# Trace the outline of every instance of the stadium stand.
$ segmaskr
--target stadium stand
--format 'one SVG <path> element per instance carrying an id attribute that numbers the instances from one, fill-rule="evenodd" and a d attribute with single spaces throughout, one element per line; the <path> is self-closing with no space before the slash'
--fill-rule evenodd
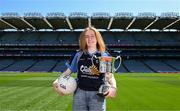
<path id="1" fill-rule="evenodd" d="M 52 60 L 37 60 L 39 61 L 35 63 L 37 64 L 35 64 L 30 68 L 26 71 L 33 72 L 39 71 L 42 72 L 48 72 L 53 68 L 56 63 L 56 61 Z"/>
<path id="2" fill-rule="evenodd" d="M 18 44 L 19 43 L 18 40 L 19 36 L 20 38 L 20 34 L 18 33 L 7 33 L 3 35 L 2 35 L 0 39 L 0 43 L 3 44 Z"/>
<path id="3" fill-rule="evenodd" d="M 164 73 L 171 72 L 178 72 L 176 70 L 170 67 L 166 64 L 164 64 L 161 60 L 157 60 L 149 59 L 150 60 L 145 60 L 144 63 L 148 65 L 150 68 L 151 66 L 151 70 L 152 69 L 156 72 L 160 72 Z"/>
<path id="4" fill-rule="evenodd" d="M 0 62 L 0 69 L 1 71 L 8 67 L 9 66 L 14 63 L 14 60 L 12 59 L 1 59 Z"/>
<path id="5" fill-rule="evenodd" d="M 53 69 L 52 68 L 52 72 L 64 72 L 62 71 L 66 70 L 67 67 L 65 65 L 65 61 L 64 60 L 60 60 L 58 61 L 57 62 L 57 63 Z"/>
<path id="6" fill-rule="evenodd" d="M 127 68 L 129 72 L 145 72 L 143 73 L 150 72 L 154 72 L 151 70 L 145 65 L 140 61 L 138 60 L 126 60 L 125 62 L 124 60 L 124 64 Z M 133 63 L 133 64 L 132 65 L 132 63 Z"/>
<path id="7" fill-rule="evenodd" d="M 171 12 L 162 13 L 159 17 L 154 13 L 147 12 L 143 13 L 139 13 L 136 17 L 132 13 L 124 12 L 120 12 L 112 16 L 108 13 L 104 12 L 93 13 L 91 17 L 87 13 L 79 12 L 72 12 L 68 17 L 63 13 L 55 12 L 57 13 L 48 13 L 45 17 L 39 13 L 34 12 L 26 13 L 23 17 L 16 13 L 2 13 L 0 17 L 0 71 L 4 72 L 11 71 L 16 71 L 23 72 L 27 71 L 44 72 L 63 72 L 66 68 L 65 61 L 72 59 L 78 48 L 79 37 L 82 30 L 86 27 L 92 25 L 99 29 L 105 41 L 108 50 L 112 56 L 116 56 L 121 55 L 123 59 L 121 67 L 117 72 L 147 72 L 172 73 L 180 72 L 180 18 L 179 13 L 169 13 Z"/>
<path id="8" fill-rule="evenodd" d="M 25 69 L 27 69 L 35 63 L 35 60 L 28 60 L 24 59 L 26 60 L 19 60 L 15 61 L 15 63 L 6 68 L 0 71 L 10 71 L 23 72 L 27 70 Z"/>
<path id="9" fill-rule="evenodd" d="M 163 60 L 165 63 L 171 67 L 172 67 L 178 71 L 180 70 L 180 60 Z"/>

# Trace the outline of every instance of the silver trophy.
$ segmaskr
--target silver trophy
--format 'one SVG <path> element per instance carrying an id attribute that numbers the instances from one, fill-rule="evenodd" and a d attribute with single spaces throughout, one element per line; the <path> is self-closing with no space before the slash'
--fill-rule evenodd
<path id="1" fill-rule="evenodd" d="M 96 59 L 100 60 L 99 61 L 99 73 L 104 73 L 105 75 L 103 79 L 104 83 L 104 84 L 101 85 L 99 89 L 97 94 L 100 96 L 104 96 L 103 97 L 107 95 L 108 95 L 110 86 L 106 77 L 108 73 L 112 73 L 116 72 L 119 68 L 121 64 L 122 59 L 121 58 L 120 56 L 115 57 L 117 58 L 110 56 L 105 57 L 107 56 L 96 57 L 95 55 L 94 55 L 91 60 L 92 61 L 92 65 L 94 65 L 94 64 L 93 60 Z M 119 63 L 117 67 L 115 69 L 115 64 L 116 60 L 119 60 Z"/>

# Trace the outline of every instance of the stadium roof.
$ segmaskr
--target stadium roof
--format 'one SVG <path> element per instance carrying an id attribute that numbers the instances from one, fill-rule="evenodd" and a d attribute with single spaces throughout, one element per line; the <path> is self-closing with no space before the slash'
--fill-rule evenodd
<path id="1" fill-rule="evenodd" d="M 2 13 L 0 17 L 0 29 L 1 31 L 6 30 L 15 30 L 19 31 L 24 30 L 36 30 L 34 31 L 43 30 L 65 30 L 74 31 L 79 29 L 83 29 L 88 26 L 93 26 L 97 28 L 97 29 L 101 29 L 107 31 L 121 30 L 122 31 L 130 31 L 134 30 L 145 31 L 153 30 L 160 31 L 169 31 L 171 30 L 176 31 L 180 31 L 180 18 L 179 13 L 173 12 L 168 12 L 162 13 L 159 17 L 158 15 L 157 17 L 155 13 L 148 12 L 140 13 L 136 16 L 135 17 L 132 13 L 126 12 L 121 12 L 117 13 L 116 12 L 114 16 L 112 16 L 108 13 L 104 12 L 99 12 L 93 13 L 90 17 L 87 13 L 81 12 L 73 12 L 68 16 L 67 17 L 64 13 L 58 12 L 56 12 L 48 13 L 47 16 L 44 16 L 39 13 L 35 12 L 25 13 L 24 16 L 19 16 L 19 13 L 9 12 L 7 13 Z"/>

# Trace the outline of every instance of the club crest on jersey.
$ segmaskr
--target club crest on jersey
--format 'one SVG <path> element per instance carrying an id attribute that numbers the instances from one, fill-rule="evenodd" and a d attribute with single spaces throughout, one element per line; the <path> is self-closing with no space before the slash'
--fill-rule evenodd
<path id="1" fill-rule="evenodd" d="M 90 68 L 86 66 L 82 65 L 80 67 L 80 71 L 84 74 L 91 74 Z"/>
<path id="2" fill-rule="evenodd" d="M 99 72 L 96 66 L 94 65 L 90 66 L 90 67 L 82 65 L 80 66 L 80 70 L 83 74 L 87 74 L 91 75 L 89 74 L 94 75 L 99 75 Z"/>

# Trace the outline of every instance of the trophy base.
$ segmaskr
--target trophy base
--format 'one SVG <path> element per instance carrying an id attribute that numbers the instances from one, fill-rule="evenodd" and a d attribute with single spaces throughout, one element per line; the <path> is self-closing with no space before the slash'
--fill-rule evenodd
<path id="1" fill-rule="evenodd" d="M 102 96 L 100 97 L 104 97 L 108 95 L 109 94 L 109 90 L 110 86 L 105 84 L 101 85 L 98 91 L 97 95 Z"/>

